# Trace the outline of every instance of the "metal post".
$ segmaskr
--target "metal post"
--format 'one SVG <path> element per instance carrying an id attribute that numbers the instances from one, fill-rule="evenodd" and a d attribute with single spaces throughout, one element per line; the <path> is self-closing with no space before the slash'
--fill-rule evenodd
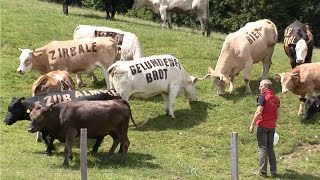
<path id="1" fill-rule="evenodd" d="M 231 179 L 233 180 L 237 180 L 239 179 L 238 172 L 238 133 L 236 132 L 232 132 L 231 135 Z"/>
<path id="2" fill-rule="evenodd" d="M 87 129 L 85 128 L 81 128 L 80 145 L 80 160 L 81 176 L 81 180 L 87 180 Z"/>

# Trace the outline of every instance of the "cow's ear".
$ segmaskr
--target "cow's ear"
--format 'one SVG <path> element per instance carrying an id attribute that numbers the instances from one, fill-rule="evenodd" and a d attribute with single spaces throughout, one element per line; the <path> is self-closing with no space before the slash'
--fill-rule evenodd
<path id="1" fill-rule="evenodd" d="M 20 103 L 24 103 L 25 98 L 23 97 L 19 99 L 18 102 Z"/>
<path id="2" fill-rule="evenodd" d="M 194 84 L 198 81 L 198 77 L 189 76 L 191 77 L 191 81 L 193 85 Z"/>
<path id="3" fill-rule="evenodd" d="M 281 76 L 278 74 L 277 73 L 274 77 L 274 79 L 276 82 L 280 82 L 281 80 Z"/>
<path id="4" fill-rule="evenodd" d="M 291 76 L 292 79 L 296 81 L 298 81 L 300 79 L 299 74 L 300 73 L 292 73 Z"/>
<path id="5" fill-rule="evenodd" d="M 44 111 L 52 111 L 53 107 L 54 104 L 52 103 L 44 109 L 46 110 Z"/>

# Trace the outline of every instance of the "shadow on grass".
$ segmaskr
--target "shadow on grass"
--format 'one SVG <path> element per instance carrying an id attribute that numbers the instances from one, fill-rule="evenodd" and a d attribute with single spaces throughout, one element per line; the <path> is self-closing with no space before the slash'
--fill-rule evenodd
<path id="1" fill-rule="evenodd" d="M 285 169 L 285 173 L 283 174 L 278 174 L 276 178 L 277 179 L 301 179 L 316 180 L 320 180 L 320 177 L 315 175 L 309 174 L 300 173 L 294 170 L 290 169 Z"/>
<path id="2" fill-rule="evenodd" d="M 129 151 L 127 154 L 127 159 L 125 163 L 120 163 L 120 160 L 121 154 L 116 152 L 111 157 L 107 156 L 107 152 L 102 152 L 94 153 L 88 152 L 87 157 L 87 165 L 89 169 L 92 168 L 97 168 L 101 169 L 108 168 L 124 168 L 137 169 L 141 168 L 146 169 L 158 169 L 162 167 L 158 164 L 153 163 L 147 161 L 155 159 L 155 157 L 151 155 L 147 154 L 138 153 L 134 152 L 130 152 L 130 148 L 129 146 Z M 51 167 L 59 169 L 64 168 L 78 171 L 80 168 L 80 154 L 76 152 L 73 152 L 73 160 L 69 160 L 69 167 L 66 167 L 62 165 L 64 158 L 64 153 L 65 152 L 61 151 L 53 155 L 61 159 L 61 163 L 51 165 Z"/>
<path id="3" fill-rule="evenodd" d="M 195 101 L 197 102 L 190 103 L 191 109 L 181 109 L 174 111 L 176 118 L 177 119 L 172 119 L 170 116 L 163 114 L 156 117 L 150 119 L 146 122 L 140 125 L 135 129 L 133 130 L 144 131 L 149 131 L 151 130 L 156 131 L 160 131 L 168 129 L 173 129 L 177 130 L 182 129 L 193 127 L 201 123 L 205 120 L 207 119 L 208 114 L 207 112 L 209 108 L 211 108 L 216 107 L 208 103 L 200 101 Z"/>
<path id="4" fill-rule="evenodd" d="M 309 119 L 304 119 L 301 115 L 300 120 L 301 124 L 306 124 L 304 125 L 309 124 L 320 124 L 320 120 L 319 122 L 320 118 L 320 113 L 319 113 L 315 115 Z"/>
<path id="5" fill-rule="evenodd" d="M 70 13 L 69 16 L 74 16 L 87 18 L 94 19 L 103 19 L 104 17 L 94 14 L 84 14 Z"/>

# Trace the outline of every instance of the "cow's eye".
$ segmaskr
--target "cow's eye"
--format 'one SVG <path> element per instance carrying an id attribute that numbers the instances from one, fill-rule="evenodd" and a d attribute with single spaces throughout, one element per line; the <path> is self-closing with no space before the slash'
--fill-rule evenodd
<path id="1" fill-rule="evenodd" d="M 27 59 L 26 58 L 26 62 L 29 62 L 31 60 Z"/>

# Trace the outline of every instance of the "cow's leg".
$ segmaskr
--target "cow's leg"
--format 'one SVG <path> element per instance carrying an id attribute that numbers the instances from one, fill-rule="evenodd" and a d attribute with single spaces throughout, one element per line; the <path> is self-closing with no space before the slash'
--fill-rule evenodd
<path id="1" fill-rule="evenodd" d="M 36 140 L 37 142 L 41 142 L 43 138 L 42 137 L 42 133 L 41 132 L 37 132 L 36 135 Z"/>
<path id="2" fill-rule="evenodd" d="M 171 16 L 172 13 L 168 12 L 167 15 L 167 20 L 169 29 L 172 29 L 172 25 Z"/>
<path id="3" fill-rule="evenodd" d="M 68 166 L 69 164 L 69 160 L 72 160 L 73 159 L 72 152 L 72 148 L 74 140 L 77 134 L 77 130 L 73 128 L 69 128 L 66 132 L 66 136 L 65 147 L 64 152 L 65 150 L 65 156 L 63 164 L 64 166 Z"/>
<path id="4" fill-rule="evenodd" d="M 306 108 L 304 108 L 306 100 L 305 95 L 300 95 L 299 97 L 300 103 L 299 112 L 298 110 L 298 115 L 303 115 L 304 113 L 304 109 Z"/>
<path id="5" fill-rule="evenodd" d="M 166 24 L 167 16 L 166 8 L 162 7 L 160 7 L 160 14 L 162 22 L 162 28 L 164 28 Z"/>
<path id="6" fill-rule="evenodd" d="M 69 0 L 63 0 L 63 13 L 66 15 L 68 15 L 68 8 Z"/>
<path id="7" fill-rule="evenodd" d="M 165 109 L 166 115 L 169 115 L 169 106 L 170 106 L 169 102 L 169 98 L 168 94 L 164 93 L 161 93 L 161 95 L 162 95 L 165 102 Z"/>
<path id="8" fill-rule="evenodd" d="M 102 69 L 104 73 L 106 83 L 107 89 L 110 89 L 111 86 L 109 82 L 109 74 L 107 69 L 109 68 L 105 68 L 105 70 L 103 67 Z"/>
<path id="9" fill-rule="evenodd" d="M 232 94 L 235 92 L 234 87 L 234 76 L 231 76 L 230 78 L 230 82 L 228 91 L 231 95 Z"/>
<path id="10" fill-rule="evenodd" d="M 109 148 L 108 156 L 112 156 L 114 154 L 115 150 L 119 144 L 120 142 L 118 136 L 119 138 L 119 134 L 116 132 L 112 131 L 111 130 L 110 135 L 113 139 L 113 143 L 110 149 Z M 119 153 L 121 150 L 121 144 L 120 146 Z"/>
<path id="11" fill-rule="evenodd" d="M 96 139 L 96 143 L 95 143 L 93 148 L 91 152 L 93 153 L 97 153 L 98 149 L 100 146 L 104 138 L 104 135 L 103 137 L 99 137 Z"/>
<path id="12" fill-rule="evenodd" d="M 98 79 L 97 78 L 93 72 L 91 72 L 87 75 L 91 78 L 91 81 L 95 84 L 99 83 L 98 82 Z"/>
<path id="13" fill-rule="evenodd" d="M 76 82 L 79 87 L 84 87 L 85 85 L 82 80 L 81 75 L 82 74 L 76 74 Z"/>
<path id="14" fill-rule="evenodd" d="M 47 132 L 43 131 L 42 134 L 42 138 L 45 143 L 47 148 L 45 152 L 47 155 L 51 155 L 53 150 L 55 150 L 55 148 L 53 144 L 53 143 L 55 139 L 55 138 L 48 134 Z"/>
<path id="15" fill-rule="evenodd" d="M 173 109 L 175 101 L 175 99 L 179 92 L 180 88 L 179 84 L 173 84 L 175 83 L 169 85 L 169 115 L 174 119 L 175 117 Z"/>
<path id="16" fill-rule="evenodd" d="M 127 131 L 128 127 L 127 126 L 123 126 L 120 131 L 122 131 L 119 134 L 119 140 L 121 144 L 120 143 L 121 152 L 122 150 L 121 155 L 120 162 L 123 163 L 126 161 L 126 156 L 130 142 L 127 135 Z"/>
<path id="17" fill-rule="evenodd" d="M 267 79 L 268 77 L 270 67 L 272 63 L 272 61 L 271 60 L 274 49 L 273 47 L 269 47 L 267 50 L 266 56 L 264 57 L 263 64 L 263 72 L 261 78 L 261 80 Z"/>
<path id="18" fill-rule="evenodd" d="M 247 94 L 251 94 L 252 92 L 250 86 L 251 73 L 253 62 L 251 58 L 250 59 L 249 58 L 245 64 L 244 69 L 244 80 L 246 85 L 246 89 L 245 93 Z"/>

